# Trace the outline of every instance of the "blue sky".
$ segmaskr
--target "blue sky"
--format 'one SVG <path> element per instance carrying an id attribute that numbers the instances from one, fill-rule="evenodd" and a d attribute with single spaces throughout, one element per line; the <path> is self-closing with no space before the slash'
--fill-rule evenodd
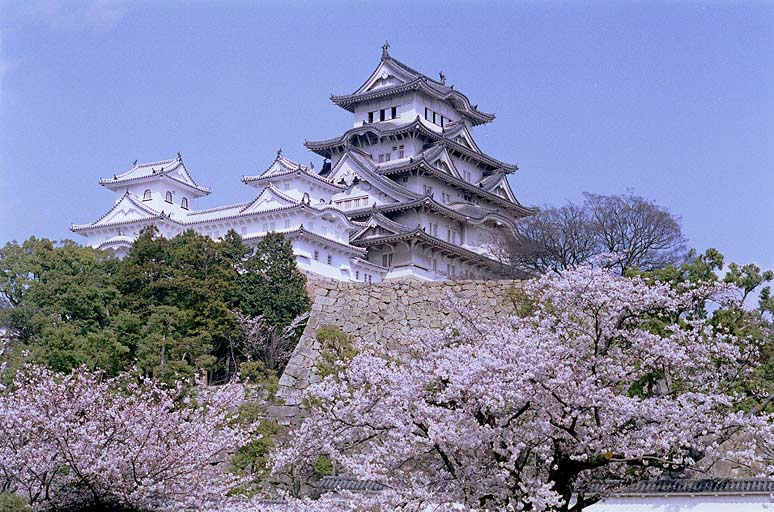
<path id="1" fill-rule="evenodd" d="M 0 1 L 0 244 L 32 235 L 85 240 L 69 232 L 69 224 L 94 221 L 112 205 L 113 196 L 96 181 L 128 169 L 132 162 L 171 158 L 180 150 L 195 179 L 214 190 L 198 207 L 248 200 L 252 190 L 239 182 L 240 177 L 268 167 L 278 147 L 295 160 L 322 162 L 303 147 L 304 140 L 333 137 L 351 126 L 351 114 L 330 103 L 329 94 L 352 92 L 374 69 L 386 38 L 395 57 L 432 76 L 443 70 L 450 82 L 484 110 L 498 114 L 494 123 L 473 130 L 480 146 L 495 157 L 521 166 L 511 182 L 523 204 L 545 205 L 580 199 L 583 192 L 620 193 L 630 189 L 665 206 L 680 217 L 692 247 L 717 247 L 732 260 L 774 266 L 774 3 L 754 2 L 356 2 L 154 2 L 33 0 L 18 2 Z"/>

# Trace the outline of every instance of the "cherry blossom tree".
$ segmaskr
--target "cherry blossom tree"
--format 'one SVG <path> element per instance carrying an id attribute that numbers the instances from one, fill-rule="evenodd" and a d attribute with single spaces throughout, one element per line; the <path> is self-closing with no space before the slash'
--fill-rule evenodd
<path id="1" fill-rule="evenodd" d="M 582 268 L 526 282 L 516 300 L 518 315 L 486 323 L 456 303 L 459 319 L 444 331 L 413 332 L 401 354 L 375 343 L 357 343 L 358 353 L 307 391 L 308 415 L 284 447 L 275 454 L 274 467 L 278 474 L 324 453 L 357 477 L 386 485 L 375 506 L 385 510 L 425 510 L 429 503 L 440 509 L 493 510 L 578 511 L 600 499 L 611 488 L 644 478 L 710 471 L 720 460 L 742 465 L 755 474 L 772 474 L 763 454 L 772 445 L 771 418 L 760 413 L 743 413 L 738 406 L 742 398 L 731 390 L 754 367 L 754 345 L 713 328 L 707 320 L 691 313 L 697 301 L 724 298 L 723 285 L 687 284 L 677 287 L 616 275 L 610 270 Z"/>
<path id="2" fill-rule="evenodd" d="M 138 381 L 128 373 L 109 379 L 80 367 L 66 376 L 38 366 L 27 366 L 17 374 L 12 386 L 0 392 L 0 492 L 13 492 L 27 499 L 36 511 L 61 510 L 191 510 L 221 502 L 227 491 L 239 482 L 224 469 L 228 454 L 247 442 L 251 434 L 251 426 L 232 421 L 236 406 L 244 399 L 244 388 L 237 384 L 202 389 L 166 388 L 151 380 Z"/>

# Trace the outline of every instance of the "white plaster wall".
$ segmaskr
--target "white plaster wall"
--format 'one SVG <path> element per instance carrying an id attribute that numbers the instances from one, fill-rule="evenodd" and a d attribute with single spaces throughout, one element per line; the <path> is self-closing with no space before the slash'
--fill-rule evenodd
<path id="1" fill-rule="evenodd" d="M 460 174 L 463 179 L 466 179 L 465 171 L 470 172 L 470 179 L 465 181 L 469 181 L 471 183 L 478 183 L 482 179 L 483 175 L 483 169 L 476 165 L 469 162 L 467 162 L 455 157 L 451 157 L 453 162 Z"/>
<path id="2" fill-rule="evenodd" d="M 386 109 L 385 115 L 388 120 L 391 114 L 390 110 L 393 106 L 397 107 L 397 118 L 392 122 L 403 123 L 413 120 L 411 104 L 413 100 L 413 94 L 409 93 L 383 98 L 368 102 L 359 104 L 356 108 L 354 115 L 354 127 L 358 127 L 368 122 L 368 112 L 376 112 L 373 122 L 379 122 L 379 110 Z"/>
<path id="3" fill-rule="evenodd" d="M 774 508 L 770 496 L 699 496 L 655 496 L 610 498 L 584 509 L 584 512 L 765 512 L 771 512 Z"/>
<path id="4" fill-rule="evenodd" d="M 115 200 L 116 204 L 125 194 L 127 190 L 145 204 L 157 211 L 172 212 L 179 216 L 185 215 L 189 211 L 193 209 L 195 205 L 195 200 L 191 195 L 189 190 L 176 184 L 170 180 L 165 180 L 161 179 L 154 183 L 133 184 L 124 188 L 116 190 Z M 149 201 L 143 201 L 144 191 L 150 189 L 152 194 L 152 199 Z M 188 210 L 181 208 L 181 202 L 183 197 L 187 197 L 189 206 Z M 165 196 L 167 191 L 172 192 L 172 203 L 165 202 Z"/>

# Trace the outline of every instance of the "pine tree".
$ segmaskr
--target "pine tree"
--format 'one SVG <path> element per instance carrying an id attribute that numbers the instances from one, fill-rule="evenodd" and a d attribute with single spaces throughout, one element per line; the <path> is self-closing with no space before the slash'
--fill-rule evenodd
<path id="1" fill-rule="evenodd" d="M 267 323 L 274 326 L 287 326 L 297 317 L 309 309 L 310 301 L 306 293 L 306 277 L 297 269 L 291 244 L 279 233 L 268 233 L 257 245 L 254 253 L 245 263 L 245 272 L 242 276 L 242 311 L 249 316 L 262 316 Z"/>

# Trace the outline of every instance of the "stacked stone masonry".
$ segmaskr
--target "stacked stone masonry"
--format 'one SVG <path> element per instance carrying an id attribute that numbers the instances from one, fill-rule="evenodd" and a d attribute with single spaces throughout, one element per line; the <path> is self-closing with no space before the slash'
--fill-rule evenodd
<path id="1" fill-rule="evenodd" d="M 514 307 L 509 293 L 518 283 L 511 280 L 487 281 L 439 281 L 433 282 L 414 280 L 387 281 L 377 284 L 356 283 L 330 280 L 308 273 L 307 288 L 313 303 L 307 326 L 280 380 L 278 396 L 285 404 L 274 408 L 273 415 L 282 422 L 288 422 L 297 417 L 303 392 L 317 377 L 314 371 L 320 348 L 316 338 L 317 330 L 323 325 L 335 325 L 356 340 L 378 340 L 399 351 L 404 334 L 428 328 L 435 329 L 443 328 L 457 315 L 447 307 L 450 296 L 461 299 L 476 317 L 484 319 L 498 319 L 512 314 Z"/>

